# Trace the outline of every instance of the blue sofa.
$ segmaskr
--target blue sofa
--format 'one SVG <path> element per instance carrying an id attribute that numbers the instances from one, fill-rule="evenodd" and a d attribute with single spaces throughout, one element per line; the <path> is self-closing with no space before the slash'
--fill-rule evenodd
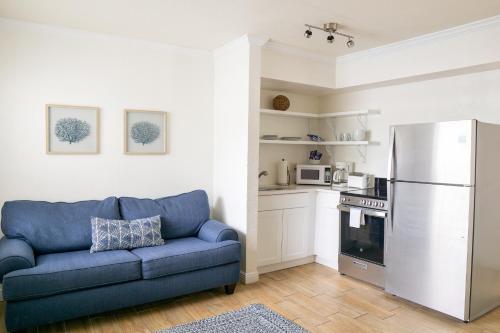
<path id="1" fill-rule="evenodd" d="M 5 321 L 8 331 L 16 331 L 40 325 L 132 306 L 223 286 L 228 294 L 232 293 L 239 278 L 241 249 L 237 233 L 225 224 L 209 219 L 209 205 L 205 191 L 195 191 L 177 196 L 155 199 L 119 198 L 111 197 L 101 201 L 94 200 L 71 203 L 53 203 L 33 201 L 7 201 L 2 208 L 2 230 L 5 236 L 0 241 L 0 275 L 3 279 L 3 296 L 6 303 Z M 90 253 L 91 239 L 91 216 L 115 219 L 131 219 L 147 217 L 161 215 L 161 231 L 166 243 L 161 246 Z"/>

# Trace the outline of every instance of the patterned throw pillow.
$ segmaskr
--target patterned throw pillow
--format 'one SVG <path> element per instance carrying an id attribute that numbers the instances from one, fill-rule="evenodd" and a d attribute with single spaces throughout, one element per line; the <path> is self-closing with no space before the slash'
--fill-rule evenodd
<path id="1" fill-rule="evenodd" d="M 161 223 L 160 216 L 156 216 L 133 220 L 114 220 L 96 217 L 91 217 L 92 235 L 92 245 L 90 251 L 91 253 L 109 250 L 129 249 L 152 246 L 163 245 L 164 241 L 161 237 Z"/>

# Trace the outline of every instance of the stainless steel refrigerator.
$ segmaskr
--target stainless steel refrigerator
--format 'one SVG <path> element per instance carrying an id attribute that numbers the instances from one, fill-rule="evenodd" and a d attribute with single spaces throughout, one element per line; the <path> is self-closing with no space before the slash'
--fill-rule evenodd
<path id="1" fill-rule="evenodd" d="M 395 126 L 391 128 L 388 186 L 388 216 L 386 228 L 386 291 L 400 297 L 465 321 L 470 321 L 500 305 L 500 126 L 472 120 Z"/>

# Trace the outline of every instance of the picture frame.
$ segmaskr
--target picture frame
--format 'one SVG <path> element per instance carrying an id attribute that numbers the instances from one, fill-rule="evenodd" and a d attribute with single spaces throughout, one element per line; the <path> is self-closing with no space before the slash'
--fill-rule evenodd
<path id="1" fill-rule="evenodd" d="M 100 150 L 100 107 L 52 104 L 47 104 L 45 108 L 46 136 L 46 154 L 56 155 L 57 154 L 77 155 L 94 154 L 99 154 Z"/>
<path id="2" fill-rule="evenodd" d="M 168 113 L 163 111 L 158 111 L 131 109 L 124 109 L 124 154 L 131 155 L 160 155 L 167 154 Z"/>

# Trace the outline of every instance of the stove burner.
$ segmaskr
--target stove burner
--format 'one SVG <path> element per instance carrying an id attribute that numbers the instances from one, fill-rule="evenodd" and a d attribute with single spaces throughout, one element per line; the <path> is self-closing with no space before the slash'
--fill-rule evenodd
<path id="1" fill-rule="evenodd" d="M 363 207 L 381 210 L 387 210 L 387 190 L 386 181 L 382 180 L 381 181 L 379 177 L 375 182 L 378 186 L 374 188 L 366 189 L 349 190 L 341 192 L 341 196 L 340 200 L 341 204 Z"/>

